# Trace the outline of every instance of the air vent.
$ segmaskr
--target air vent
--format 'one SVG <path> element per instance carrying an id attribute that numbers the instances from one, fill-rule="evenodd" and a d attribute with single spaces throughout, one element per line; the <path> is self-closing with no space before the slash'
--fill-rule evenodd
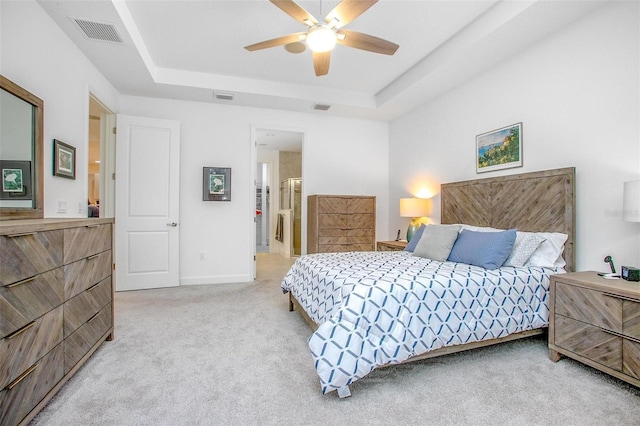
<path id="1" fill-rule="evenodd" d="M 90 39 L 95 40 L 116 43 L 123 44 L 123 41 L 116 29 L 113 25 L 76 18 L 72 18 L 72 19 L 83 33 L 86 36 Z"/>
<path id="2" fill-rule="evenodd" d="M 233 100 L 235 95 L 233 93 L 229 93 L 217 92 L 218 93 L 214 93 L 216 99 L 223 100 L 229 100 L 229 101 Z"/>
<path id="3" fill-rule="evenodd" d="M 331 106 L 332 105 L 323 104 L 319 104 L 317 103 L 312 106 L 312 109 L 322 111 L 327 111 Z"/>

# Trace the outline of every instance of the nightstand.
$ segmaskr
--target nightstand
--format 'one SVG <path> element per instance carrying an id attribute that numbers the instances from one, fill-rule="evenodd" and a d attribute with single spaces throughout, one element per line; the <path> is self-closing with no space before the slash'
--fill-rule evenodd
<path id="1" fill-rule="evenodd" d="M 408 242 L 404 240 L 397 241 L 377 241 L 377 251 L 402 251 L 407 246 Z"/>
<path id="2" fill-rule="evenodd" d="M 640 387 L 640 285 L 620 279 L 605 279 L 591 271 L 555 275 L 551 276 L 549 326 L 549 358 L 556 363 L 563 355 L 581 362 L 636 386 Z"/>

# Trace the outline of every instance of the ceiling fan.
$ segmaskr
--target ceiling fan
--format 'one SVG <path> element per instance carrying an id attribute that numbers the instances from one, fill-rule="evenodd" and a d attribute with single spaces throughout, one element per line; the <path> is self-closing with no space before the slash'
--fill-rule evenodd
<path id="1" fill-rule="evenodd" d="M 343 27 L 351 22 L 375 4 L 379 0 L 344 0 L 326 15 L 324 19 L 325 23 L 320 23 L 308 12 L 292 0 L 269 0 L 275 5 L 297 21 L 309 27 L 306 32 L 299 32 L 253 44 L 245 47 L 248 51 L 259 50 L 304 41 L 312 52 L 314 69 L 316 76 L 326 75 L 329 70 L 331 49 L 337 44 L 381 54 L 393 55 L 400 46 L 386 40 L 359 32 L 343 29 Z"/>

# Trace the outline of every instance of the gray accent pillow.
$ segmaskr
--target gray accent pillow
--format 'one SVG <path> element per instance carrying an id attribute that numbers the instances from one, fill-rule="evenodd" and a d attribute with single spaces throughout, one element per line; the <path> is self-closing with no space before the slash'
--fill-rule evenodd
<path id="1" fill-rule="evenodd" d="M 422 235 L 415 248 L 413 255 L 430 259 L 437 261 L 446 261 L 457 238 L 461 227 L 460 225 L 428 225 L 424 230 Z"/>

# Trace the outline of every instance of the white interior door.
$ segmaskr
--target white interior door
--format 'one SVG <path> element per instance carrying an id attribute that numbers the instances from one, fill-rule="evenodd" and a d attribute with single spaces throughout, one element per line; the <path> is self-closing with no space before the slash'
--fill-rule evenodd
<path id="1" fill-rule="evenodd" d="M 115 252 L 116 291 L 134 290 L 175 286 L 179 285 L 179 178 L 180 122 L 122 115 L 117 115 L 116 163 Z"/>

